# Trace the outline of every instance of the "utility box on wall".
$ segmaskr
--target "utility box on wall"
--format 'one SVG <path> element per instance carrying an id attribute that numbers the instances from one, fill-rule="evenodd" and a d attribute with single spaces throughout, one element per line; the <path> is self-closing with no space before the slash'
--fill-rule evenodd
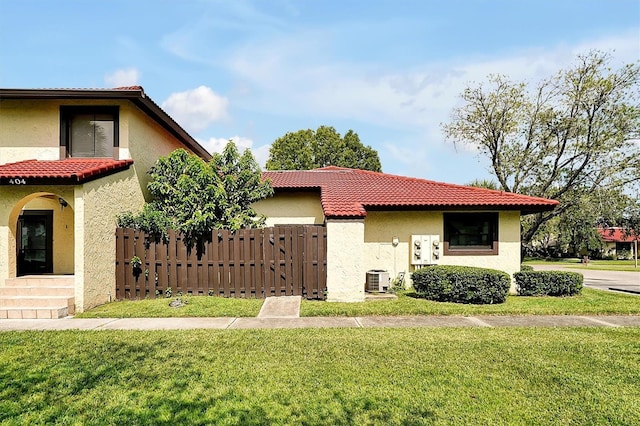
<path id="1" fill-rule="evenodd" d="M 441 240 L 439 235 L 412 235 L 411 240 L 411 265 L 425 265 L 438 264 L 441 252 L 440 250 Z"/>

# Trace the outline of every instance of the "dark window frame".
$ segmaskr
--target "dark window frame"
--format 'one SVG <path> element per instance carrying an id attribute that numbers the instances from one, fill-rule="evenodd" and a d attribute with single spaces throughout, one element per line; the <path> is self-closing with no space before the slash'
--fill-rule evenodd
<path id="1" fill-rule="evenodd" d="M 87 105 L 85 106 L 60 106 L 60 145 L 63 158 L 71 158 L 72 149 L 71 145 L 72 143 L 71 138 L 70 125 L 72 118 L 78 115 L 85 115 L 89 114 L 100 115 L 112 115 L 114 127 L 113 143 L 111 155 L 107 157 L 74 157 L 77 158 L 115 158 L 115 149 L 119 147 L 119 106 L 99 106 Z"/>
<path id="2" fill-rule="evenodd" d="M 484 212 L 470 213 L 443 213 L 444 236 L 443 247 L 443 254 L 451 256 L 471 256 L 498 255 L 499 243 L 498 244 L 499 213 L 495 212 Z M 489 238 L 492 243 L 488 246 L 451 245 L 451 239 L 453 231 L 452 226 L 452 221 L 476 221 L 477 223 L 484 222 L 488 223 L 489 227 Z"/>

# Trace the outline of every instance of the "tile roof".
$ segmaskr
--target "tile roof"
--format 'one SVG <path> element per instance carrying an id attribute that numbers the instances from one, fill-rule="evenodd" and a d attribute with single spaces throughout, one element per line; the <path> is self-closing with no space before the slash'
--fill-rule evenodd
<path id="1" fill-rule="evenodd" d="M 50 160 L 46 161 L 34 160 L 28 160 L 0 165 L 0 185 L 10 185 L 18 179 L 17 184 L 39 184 L 43 183 L 60 184 L 79 184 L 105 176 L 128 168 L 134 161 L 129 159 L 123 160 L 116 160 L 108 158 L 68 158 L 63 160 Z"/>
<path id="2" fill-rule="evenodd" d="M 264 171 L 263 176 L 270 180 L 276 192 L 290 190 L 319 190 L 325 217 L 366 217 L 367 210 L 428 209 L 474 209 L 500 209 L 521 210 L 524 214 L 533 212 L 551 210 L 559 203 L 553 200 L 487 189 L 450 184 L 421 179 L 361 170 L 330 166 L 318 169 L 303 171 Z"/>
<path id="3" fill-rule="evenodd" d="M 634 237 L 633 235 L 627 234 L 623 228 L 617 227 L 613 227 L 609 228 L 598 228 L 598 231 L 603 241 L 608 242 L 632 242 L 637 239 L 640 240 L 640 237 Z"/>

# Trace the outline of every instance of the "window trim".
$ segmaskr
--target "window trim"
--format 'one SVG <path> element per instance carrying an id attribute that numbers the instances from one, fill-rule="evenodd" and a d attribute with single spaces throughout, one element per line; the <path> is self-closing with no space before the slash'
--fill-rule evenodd
<path id="1" fill-rule="evenodd" d="M 447 256 L 475 256 L 498 255 L 499 251 L 499 212 L 483 212 L 473 213 L 453 212 L 451 213 L 443 213 L 443 229 L 444 227 L 443 255 Z M 474 216 L 480 220 L 487 220 L 490 225 L 490 232 L 492 235 L 492 243 L 491 248 L 470 248 L 473 246 L 455 246 L 451 247 L 450 242 L 450 230 L 448 225 L 448 221 L 461 216 Z"/>
<path id="2" fill-rule="evenodd" d="M 114 119 L 114 129 L 112 153 L 111 157 L 72 157 L 75 158 L 112 158 L 117 159 L 116 151 L 119 146 L 119 106 L 90 105 L 82 106 L 60 106 L 60 146 L 61 158 L 72 158 L 71 153 L 70 126 L 71 118 L 76 115 L 86 114 L 105 115 L 113 115 Z"/>

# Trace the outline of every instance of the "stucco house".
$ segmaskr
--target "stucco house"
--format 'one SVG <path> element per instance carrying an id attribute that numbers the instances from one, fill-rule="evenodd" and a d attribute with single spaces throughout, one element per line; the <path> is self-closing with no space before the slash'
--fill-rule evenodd
<path id="1" fill-rule="evenodd" d="M 619 227 L 612 227 L 610 228 L 598 228 L 598 232 L 604 244 L 604 247 L 602 251 L 603 256 L 609 256 L 615 259 L 630 259 L 637 258 L 638 237 L 625 233 L 624 229 Z"/>
<path id="2" fill-rule="evenodd" d="M 138 211 L 149 197 L 146 188 L 149 179 L 147 172 L 157 159 L 178 148 L 184 148 L 208 160 L 210 154 L 137 86 L 112 89 L 0 89 L 0 318 L 34 318 L 59 317 L 105 303 L 112 297 L 115 286 L 115 239 L 116 215 L 126 210 Z"/>
<path id="3" fill-rule="evenodd" d="M 364 299 L 367 272 L 373 270 L 388 271 L 391 279 L 401 273 L 410 273 L 421 267 L 434 264 L 478 266 L 497 269 L 512 274 L 520 269 L 521 244 L 520 233 L 520 216 L 531 213 L 552 210 L 559 202 L 552 200 L 480 188 L 463 186 L 374 172 L 334 167 L 305 171 L 266 171 L 263 176 L 271 180 L 275 193 L 274 197 L 256 203 L 255 210 L 267 216 L 267 225 L 306 224 L 326 225 L 327 231 L 327 282 L 328 300 L 341 301 L 360 301 Z"/>

